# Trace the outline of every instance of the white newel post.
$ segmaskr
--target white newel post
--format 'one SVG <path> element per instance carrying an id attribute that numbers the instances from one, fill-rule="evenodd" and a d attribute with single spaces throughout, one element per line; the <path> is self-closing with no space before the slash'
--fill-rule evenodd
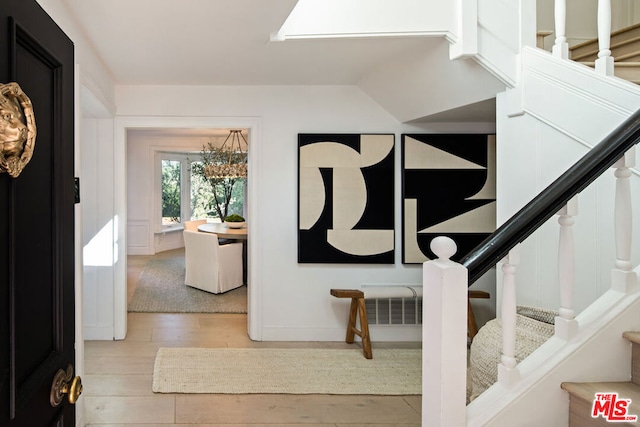
<path id="1" fill-rule="evenodd" d="M 566 0 L 555 0 L 554 14 L 555 24 L 555 30 L 556 36 L 554 45 L 552 48 L 553 55 L 562 59 L 568 59 L 568 44 L 566 41 Z"/>
<path id="2" fill-rule="evenodd" d="M 578 323 L 575 319 L 575 313 L 573 307 L 574 273 L 575 269 L 574 252 L 573 225 L 575 221 L 573 217 L 577 215 L 578 211 L 577 200 L 577 195 L 567 203 L 558 213 L 559 217 L 558 222 L 560 225 L 558 258 L 558 276 L 560 292 L 560 302 L 559 315 L 555 319 L 555 335 L 563 339 L 568 340 L 572 338 L 578 331 Z"/>
<path id="3" fill-rule="evenodd" d="M 457 252 L 456 244 L 450 238 L 441 236 L 432 240 L 431 249 L 439 259 L 423 263 L 423 292 L 430 297 L 423 299 L 423 340 L 422 365 L 423 369 L 422 380 L 422 427 L 449 426 L 466 426 L 467 315 L 468 277 L 467 268 L 449 259 Z"/>
<path id="4" fill-rule="evenodd" d="M 598 58 L 595 63 L 595 68 L 597 72 L 603 75 L 610 76 L 614 76 L 614 59 L 611 55 L 610 47 L 611 29 L 611 0 L 598 0 L 598 15 L 597 19 L 598 27 L 598 37 L 599 49 Z"/>
<path id="5" fill-rule="evenodd" d="M 501 314 L 503 341 L 501 361 L 498 365 L 498 381 L 506 387 L 509 387 L 518 381 L 520 377 L 515 356 L 516 328 L 516 305 L 515 272 L 520 260 L 520 246 L 516 245 L 504 259 L 502 267 L 503 275 L 502 303 Z"/>
<path id="6" fill-rule="evenodd" d="M 619 160 L 614 164 L 616 181 L 614 224 L 615 230 L 616 252 L 616 257 L 615 266 L 612 272 L 612 289 L 627 293 L 636 287 L 636 274 L 632 271 L 631 256 L 632 218 L 632 207 L 630 182 L 631 172 L 629 168 L 635 166 L 635 147 L 633 147 Z"/>

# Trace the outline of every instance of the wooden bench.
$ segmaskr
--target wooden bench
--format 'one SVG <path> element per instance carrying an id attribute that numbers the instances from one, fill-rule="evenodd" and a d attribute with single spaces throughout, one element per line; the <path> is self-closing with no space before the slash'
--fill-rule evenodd
<path id="1" fill-rule="evenodd" d="M 364 356 L 367 360 L 372 358 L 372 351 L 365 302 L 365 298 L 377 298 L 381 297 L 390 298 L 396 298 L 417 297 L 418 295 L 412 287 L 400 286 L 391 286 L 377 287 L 371 287 L 372 292 L 366 295 L 364 291 L 355 289 L 331 289 L 330 294 L 335 297 L 340 298 L 351 298 L 351 302 L 345 342 L 350 344 L 353 343 L 356 335 L 361 336 Z M 479 332 L 470 301 L 471 298 L 490 298 L 489 292 L 474 290 L 469 290 L 468 295 L 468 335 L 471 340 Z M 360 329 L 356 328 L 358 315 L 360 319 Z M 411 291 L 413 295 L 407 295 L 407 290 Z"/>

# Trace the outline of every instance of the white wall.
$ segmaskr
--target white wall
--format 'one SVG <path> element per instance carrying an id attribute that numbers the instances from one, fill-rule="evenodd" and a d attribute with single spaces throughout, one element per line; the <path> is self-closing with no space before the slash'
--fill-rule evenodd
<path id="1" fill-rule="evenodd" d="M 113 158 L 113 119 L 86 118 L 82 118 L 81 134 L 81 161 L 82 167 L 80 176 L 81 204 L 83 222 L 82 235 L 84 293 L 83 297 L 84 329 L 86 339 L 114 339 L 114 315 L 113 310 L 115 273 L 114 266 L 117 261 L 114 256 L 116 217 L 114 213 Z"/>
<path id="2" fill-rule="evenodd" d="M 522 46 L 535 46 L 535 0 L 479 0 L 478 5 L 478 17 L 477 21 L 478 41 L 478 54 L 475 59 L 503 82 L 510 87 L 514 86 L 517 82 L 519 75 L 517 56 Z"/>
<path id="3" fill-rule="evenodd" d="M 493 98 L 495 94 L 505 89 L 505 84 L 501 82 L 473 59 L 449 60 L 449 43 L 443 37 L 425 39 L 421 55 L 416 55 L 415 51 L 402 55 L 392 62 L 380 66 L 366 75 L 357 85 L 399 121 L 404 122 L 420 119 L 427 116 Z"/>
<path id="4" fill-rule="evenodd" d="M 50 15 L 73 42 L 75 49 L 75 61 L 80 67 L 82 76 L 81 80 L 81 84 L 85 86 L 112 112 L 114 111 L 114 83 L 109 71 L 97 54 L 95 52 L 91 44 L 85 37 L 83 32 L 76 24 L 75 17 L 71 15 L 65 6 L 65 2 L 58 0 L 36 0 L 46 12 Z"/>
<path id="5" fill-rule="evenodd" d="M 355 86 L 299 87 L 190 87 L 118 86 L 116 92 L 119 119 L 135 122 L 137 117 L 214 117 L 221 122 L 227 117 L 259 120 L 259 134 L 251 139 L 260 146 L 250 146 L 250 152 L 259 153 L 259 168 L 250 172 L 250 214 L 249 265 L 256 274 L 250 277 L 250 288 L 259 292 L 258 307 L 249 307 L 258 317 L 259 330 L 251 337 L 264 340 L 321 340 L 340 341 L 344 339 L 349 301 L 335 299 L 328 294 L 331 288 L 358 288 L 364 283 L 421 283 L 421 265 L 401 265 L 400 233 L 396 233 L 396 265 L 327 265 L 297 264 L 297 133 L 326 132 L 367 132 L 396 134 L 396 161 L 398 172 L 400 162 L 400 133 L 410 131 L 493 132 L 493 124 L 464 124 L 434 125 L 428 129 L 402 125 L 382 109 Z M 420 328 L 379 327 L 372 329 L 373 340 L 420 340 Z M 400 230 L 400 181 L 399 172 L 396 177 L 396 229 Z"/>
<path id="6" fill-rule="evenodd" d="M 509 160 L 498 164 L 498 222 L 502 223 L 542 190 L 567 168 L 587 152 L 587 148 L 529 115 L 509 119 L 507 124 L 502 113 L 498 119 L 498 127 L 501 131 L 503 144 L 498 144 L 498 157 Z M 612 210 L 603 218 L 597 218 L 601 213 L 593 204 L 612 192 L 604 188 L 604 193 L 596 187 L 590 187 L 579 196 L 579 214 L 575 219 L 574 232 L 576 255 L 574 306 L 579 313 L 611 286 L 609 273 L 601 266 L 607 262 L 607 253 L 600 253 L 597 247 L 605 245 L 594 232 L 599 225 L 611 225 Z M 521 260 L 516 273 L 517 304 L 555 309 L 560 308 L 557 265 L 559 226 L 555 215 L 537 232 L 521 244 Z"/>

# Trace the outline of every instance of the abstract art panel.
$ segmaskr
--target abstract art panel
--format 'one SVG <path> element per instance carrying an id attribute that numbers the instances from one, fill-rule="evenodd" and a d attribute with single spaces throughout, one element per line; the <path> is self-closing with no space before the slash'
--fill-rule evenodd
<path id="1" fill-rule="evenodd" d="M 432 238 L 442 235 L 450 237 L 457 243 L 458 251 L 451 259 L 459 261 L 496 229 L 496 180 L 495 135 L 477 134 L 402 134 L 402 221 L 403 263 L 420 263 L 436 257 L 429 248 Z"/>
<path id="2" fill-rule="evenodd" d="M 393 264 L 394 258 L 394 134 L 298 134 L 299 153 L 298 200 L 298 263 L 362 263 Z"/>

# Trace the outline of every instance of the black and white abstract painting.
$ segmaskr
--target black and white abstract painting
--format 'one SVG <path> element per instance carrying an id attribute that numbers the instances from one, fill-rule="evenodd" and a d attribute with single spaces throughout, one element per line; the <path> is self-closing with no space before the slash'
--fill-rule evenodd
<path id="1" fill-rule="evenodd" d="M 298 263 L 361 263 L 394 264 L 394 148 L 395 138 L 393 134 L 307 134 L 298 134 L 299 154 L 298 201 Z"/>
<path id="2" fill-rule="evenodd" d="M 496 229 L 496 182 L 495 135 L 479 134 L 402 134 L 402 263 L 420 263 L 436 257 L 429 248 L 432 238 L 441 235 L 451 237 L 456 243 L 459 251 L 451 258 L 456 261 L 461 259 Z"/>

